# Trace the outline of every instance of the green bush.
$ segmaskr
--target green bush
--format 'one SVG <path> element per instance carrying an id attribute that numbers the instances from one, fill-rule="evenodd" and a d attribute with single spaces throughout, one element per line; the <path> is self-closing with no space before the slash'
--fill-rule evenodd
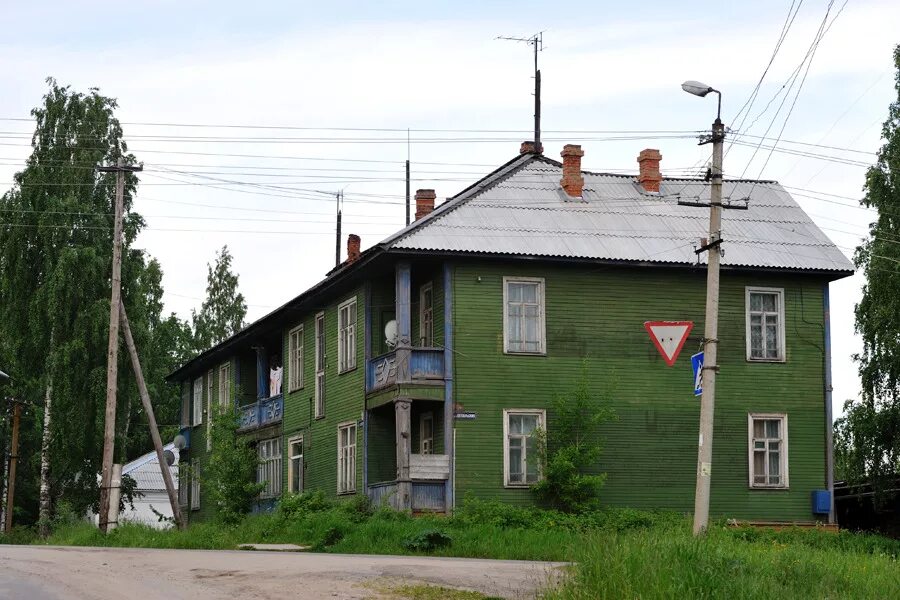
<path id="1" fill-rule="evenodd" d="M 603 424 L 617 418 L 610 404 L 608 394 L 598 397 L 591 391 L 588 376 L 588 363 L 584 360 L 580 378 L 574 391 L 569 394 L 559 396 L 554 400 L 551 415 L 553 426 L 550 430 L 539 430 L 537 449 L 543 477 L 531 488 L 539 501 L 552 508 L 567 512 L 582 512 L 597 508 L 600 491 L 606 481 L 606 474 L 594 472 L 603 448 L 601 429 Z"/>
<path id="2" fill-rule="evenodd" d="M 297 494 L 288 494 L 282 497 L 277 506 L 276 513 L 283 518 L 292 518 L 310 513 L 320 512 L 332 509 L 335 505 L 334 501 L 329 500 L 321 490 Z"/>
<path id="3" fill-rule="evenodd" d="M 452 537 L 442 531 L 435 529 L 427 529 L 407 538 L 403 540 L 402 545 L 408 550 L 416 552 L 431 552 L 439 548 L 444 548 L 450 546 L 452 542 Z"/>

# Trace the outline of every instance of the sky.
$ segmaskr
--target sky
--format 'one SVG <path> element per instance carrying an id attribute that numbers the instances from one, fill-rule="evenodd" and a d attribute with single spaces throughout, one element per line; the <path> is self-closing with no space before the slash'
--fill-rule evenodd
<path id="1" fill-rule="evenodd" d="M 166 309 L 186 318 L 204 297 L 207 264 L 224 244 L 229 245 L 253 321 L 317 282 L 334 264 L 334 193 L 344 191 L 343 232 L 360 234 L 365 249 L 404 225 L 404 160 L 411 159 L 413 188 L 435 188 L 440 202 L 517 154 L 520 140 L 530 137 L 533 125 L 533 58 L 529 45 L 496 37 L 527 37 L 542 30 L 542 123 L 546 155 L 556 159 L 564 143 L 581 143 L 586 170 L 635 172 L 637 152 L 649 146 L 661 150 L 663 175 L 697 174 L 711 151 L 685 132 L 707 129 L 715 115 L 715 99 L 689 96 L 680 90 L 682 80 L 701 80 L 723 92 L 723 118 L 736 142 L 725 155 L 725 176 L 779 180 L 848 257 L 864 236 L 875 214 L 858 206 L 867 165 L 874 161 L 889 103 L 896 98 L 891 56 L 900 20 L 900 2 L 837 0 L 831 4 L 826 32 L 809 63 L 804 61 L 828 8 L 829 0 L 733 2 L 468 2 L 192 2 L 168 0 L 112 5 L 95 1 L 15 3 L 3 0 L 3 35 L 0 39 L 0 194 L 7 189 L 29 153 L 29 111 L 41 102 L 49 75 L 81 92 L 93 87 L 116 99 L 129 148 L 146 165 L 133 208 L 148 221 L 136 243 L 163 265 Z M 861 391 L 852 355 L 862 349 L 852 321 L 864 280 L 857 275 L 831 284 L 835 411 Z M 769 69 L 774 49 L 787 21 L 791 24 Z M 744 107 L 765 70 L 765 76 L 748 111 Z"/>

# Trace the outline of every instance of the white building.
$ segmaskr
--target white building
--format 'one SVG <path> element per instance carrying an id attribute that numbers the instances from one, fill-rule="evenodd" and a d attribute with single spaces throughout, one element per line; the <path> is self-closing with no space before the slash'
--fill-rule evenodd
<path id="1" fill-rule="evenodd" d="M 119 516 L 119 523 L 131 522 L 144 524 L 156 528 L 167 528 L 172 526 L 172 521 L 160 521 L 159 513 L 171 520 L 173 515 L 155 450 L 123 465 L 123 476 L 128 475 L 136 481 L 136 491 L 141 495 L 135 494 L 133 509 L 126 504 L 125 509 Z M 164 447 L 165 450 L 173 453 L 175 458 L 173 465 L 169 467 L 176 489 L 178 488 L 178 474 L 179 450 L 171 443 Z M 94 522 L 97 523 L 97 515 L 93 515 Z"/>

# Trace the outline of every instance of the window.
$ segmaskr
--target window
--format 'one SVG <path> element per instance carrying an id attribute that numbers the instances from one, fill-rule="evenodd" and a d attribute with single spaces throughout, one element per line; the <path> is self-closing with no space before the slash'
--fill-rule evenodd
<path id="1" fill-rule="evenodd" d="M 189 475 L 186 463 L 179 463 L 178 478 L 178 501 L 180 506 L 188 506 L 188 477 Z"/>
<path id="2" fill-rule="evenodd" d="M 257 467 L 257 483 L 264 483 L 265 487 L 260 494 L 260 498 L 271 498 L 279 496 L 281 493 L 282 458 L 280 437 L 259 441 L 257 448 L 259 463 Z"/>
<path id="3" fill-rule="evenodd" d="M 420 419 L 420 454 L 433 454 L 433 449 L 434 427 L 433 412 L 429 411 L 421 414 Z"/>
<path id="4" fill-rule="evenodd" d="M 755 361 L 785 361 L 784 299 L 783 290 L 771 288 L 748 288 L 746 290 L 746 305 L 747 359 Z"/>
<path id="5" fill-rule="evenodd" d="M 201 377 L 194 380 L 193 387 L 193 418 L 192 425 L 196 426 L 202 424 L 203 420 L 203 378 Z"/>
<path id="6" fill-rule="evenodd" d="M 788 473 L 787 414 L 750 414 L 748 418 L 749 438 L 749 485 L 753 488 L 788 488 Z"/>
<path id="7" fill-rule="evenodd" d="M 218 394 L 220 406 L 224 408 L 231 406 L 231 377 L 230 373 L 231 367 L 230 363 L 224 363 L 219 368 L 219 380 L 218 384 L 219 388 Z"/>
<path id="8" fill-rule="evenodd" d="M 544 301 L 544 280 L 537 278 L 504 278 L 504 343 L 505 353 L 545 354 Z"/>
<path id="9" fill-rule="evenodd" d="M 338 313 L 338 337 L 339 341 L 338 356 L 338 372 L 342 373 L 356 368 L 356 343 L 355 330 L 357 318 L 356 299 L 353 298 L 346 301 L 339 306 Z"/>
<path id="10" fill-rule="evenodd" d="M 191 462 L 191 474 L 190 472 L 191 489 L 190 506 L 191 510 L 199 510 L 200 506 L 200 467 L 198 459 L 194 458 Z"/>
<path id="11" fill-rule="evenodd" d="M 299 326 L 289 331 L 289 355 L 288 359 L 289 379 L 289 391 L 294 391 L 303 387 L 303 327 Z"/>
<path id="12" fill-rule="evenodd" d="M 325 365 L 326 357 L 325 352 L 326 348 L 325 343 L 325 315 L 323 311 L 316 315 L 315 322 L 315 361 L 316 369 L 315 392 L 315 418 L 323 418 L 325 409 Z"/>
<path id="13" fill-rule="evenodd" d="M 541 476 L 537 450 L 537 429 L 544 429 L 545 411 L 541 410 L 504 410 L 504 463 L 505 485 L 509 487 L 527 486 L 536 483 Z"/>
<path id="14" fill-rule="evenodd" d="M 434 339 L 433 332 L 434 328 L 433 319 L 433 284 L 429 282 L 420 288 L 419 298 L 420 308 L 419 316 L 420 346 L 425 347 L 433 347 L 434 343 Z"/>
<path id="15" fill-rule="evenodd" d="M 291 493 L 299 493 L 303 492 L 304 460 L 303 437 L 299 436 L 289 440 L 288 488 Z"/>
<path id="16" fill-rule="evenodd" d="M 180 426 L 183 428 L 190 427 L 192 414 L 191 413 L 191 395 L 190 382 L 184 382 L 182 389 L 182 394 L 181 417 Z"/>
<path id="17" fill-rule="evenodd" d="M 206 376 L 206 382 L 207 392 L 206 396 L 207 404 L 207 416 L 206 439 L 206 444 L 207 452 L 210 452 L 212 443 L 211 436 L 212 410 L 213 406 L 212 402 L 214 385 L 213 378 L 213 370 L 209 370 Z"/>
<path id="18" fill-rule="evenodd" d="M 338 472 L 337 491 L 339 494 L 350 493 L 354 493 L 356 489 L 356 422 L 344 424 L 338 426 Z"/>

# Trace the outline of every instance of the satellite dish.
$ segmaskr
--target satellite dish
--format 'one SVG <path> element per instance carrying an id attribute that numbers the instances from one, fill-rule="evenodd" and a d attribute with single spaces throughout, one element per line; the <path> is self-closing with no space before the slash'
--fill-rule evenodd
<path id="1" fill-rule="evenodd" d="M 165 450 L 163 454 L 164 454 L 164 458 L 166 463 L 169 467 L 173 465 L 175 461 L 175 457 L 174 453 L 170 450 Z"/>
<path id="2" fill-rule="evenodd" d="M 398 326 L 396 320 L 390 320 L 385 326 L 384 332 L 385 334 L 385 341 L 388 347 L 394 347 L 397 345 L 398 337 Z"/>
<path id="3" fill-rule="evenodd" d="M 179 434 L 173 439 L 173 443 L 176 448 L 180 450 L 185 449 L 187 445 L 186 439 L 183 435 Z"/>

